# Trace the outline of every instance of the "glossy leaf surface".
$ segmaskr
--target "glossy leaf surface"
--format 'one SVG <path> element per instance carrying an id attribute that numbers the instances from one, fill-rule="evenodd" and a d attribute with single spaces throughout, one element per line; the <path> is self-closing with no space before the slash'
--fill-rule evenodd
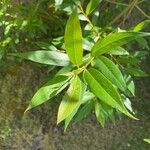
<path id="1" fill-rule="evenodd" d="M 75 9 L 69 18 L 67 22 L 66 28 L 65 31 L 65 36 L 64 41 L 65 39 L 65 45 L 66 51 L 68 55 L 71 62 L 75 65 L 80 66 L 82 63 L 82 57 L 83 53 L 82 44 L 82 33 L 79 20 L 77 12 L 77 10 Z"/>
<path id="2" fill-rule="evenodd" d="M 31 100 L 31 101 L 26 111 L 35 107 L 41 104 L 42 104 L 50 99 L 62 91 L 68 84 L 69 77 L 65 76 L 57 76 L 51 79 L 43 86 L 37 91 Z"/>
<path id="3" fill-rule="evenodd" d="M 39 63 L 48 65 L 63 66 L 67 66 L 69 63 L 69 59 L 67 55 L 63 53 L 54 51 L 28 51 L 30 52 L 18 53 L 11 53 L 8 55 L 19 57 Z"/>
<path id="4" fill-rule="evenodd" d="M 59 123 L 68 117 L 78 106 L 81 100 L 83 89 L 83 87 L 82 82 L 78 76 L 76 76 L 76 77 L 72 79 L 70 86 L 63 98 L 63 99 L 60 104 L 58 112 L 57 123 Z"/>
<path id="5" fill-rule="evenodd" d="M 87 16 L 88 15 L 93 12 L 93 11 L 98 5 L 102 0 L 90 0 L 87 6 L 86 11 Z"/>
<path id="6" fill-rule="evenodd" d="M 91 90 L 100 100 L 109 105 L 112 107 L 117 109 L 126 115 L 132 118 L 137 119 L 131 115 L 127 110 L 124 105 L 119 94 L 110 81 L 101 73 L 95 69 L 92 68 L 90 69 L 89 70 L 84 72 L 84 75 L 85 79 Z"/>
<path id="7" fill-rule="evenodd" d="M 96 65 L 95 65 L 97 69 L 101 71 L 105 77 L 106 77 L 116 86 L 120 89 L 120 90 L 125 91 L 126 87 L 126 85 L 122 74 L 120 70 L 117 65 L 112 62 L 111 60 L 104 56 L 100 56 L 96 61 Z"/>
<path id="8" fill-rule="evenodd" d="M 92 50 L 92 55 L 96 57 L 103 54 L 108 52 L 113 49 L 119 46 L 121 46 L 128 43 L 130 41 L 135 39 L 139 37 L 149 36 L 150 34 L 150 33 L 138 32 L 117 32 L 119 33 L 114 33 L 110 34 L 104 38 L 99 40 L 93 47 Z"/>

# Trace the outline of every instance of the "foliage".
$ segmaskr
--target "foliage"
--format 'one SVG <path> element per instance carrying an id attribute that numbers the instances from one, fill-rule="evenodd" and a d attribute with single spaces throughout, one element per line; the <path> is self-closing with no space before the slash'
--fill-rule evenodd
<path id="1" fill-rule="evenodd" d="M 133 52 L 129 50 L 133 47 L 128 43 L 131 41 L 136 41 L 143 46 L 144 44 L 144 49 L 149 49 L 147 42 L 144 37 L 149 36 L 150 33 L 140 31 L 150 23 L 149 19 L 128 30 L 123 30 L 119 28 L 102 28 L 96 24 L 96 14 L 98 6 L 103 2 L 99 0 L 90 0 L 84 12 L 83 3 L 77 0 L 65 1 L 55 0 L 55 7 L 56 11 L 61 11 L 70 16 L 66 24 L 64 36 L 52 39 L 51 44 L 43 42 L 37 42 L 37 45 L 43 50 L 23 52 L 24 53 L 8 53 L 7 57 L 19 57 L 46 65 L 52 65 L 58 67 L 62 67 L 54 77 L 52 78 L 37 91 L 33 97 L 26 111 L 42 104 L 55 96 L 64 90 L 65 94 L 63 97 L 58 110 L 57 123 L 65 121 L 65 130 L 72 121 L 76 122 L 86 117 L 90 112 L 94 110 L 97 119 L 103 127 L 108 119 L 110 119 L 114 122 L 114 115 L 119 112 L 124 114 L 129 117 L 137 120 L 131 106 L 130 97 L 135 96 L 135 85 L 132 76 L 149 76 L 139 69 L 139 58 L 148 52 L 142 51 Z M 48 27 L 38 22 L 34 23 L 38 25 L 37 31 L 39 28 L 42 32 L 47 33 L 47 29 Z M 35 31 L 36 27 L 33 24 L 33 29 L 30 31 Z M 29 33 L 31 28 L 27 28 Z M 37 17 L 35 21 L 39 21 Z M 88 19 L 92 17 L 92 21 Z"/>
<path id="2" fill-rule="evenodd" d="M 149 145 L 150 143 L 150 139 L 144 139 L 144 141 L 148 143 Z"/>

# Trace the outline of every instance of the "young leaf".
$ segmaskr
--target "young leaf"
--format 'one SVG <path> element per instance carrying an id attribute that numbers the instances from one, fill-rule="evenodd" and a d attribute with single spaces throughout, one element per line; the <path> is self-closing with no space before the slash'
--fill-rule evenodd
<path id="1" fill-rule="evenodd" d="M 97 119 L 102 126 L 103 127 L 104 127 L 106 119 L 106 115 L 101 105 L 98 101 L 96 101 L 95 106 L 95 112 Z"/>
<path id="2" fill-rule="evenodd" d="M 139 37 L 149 36 L 150 34 L 150 33 L 140 32 L 117 32 L 119 33 L 114 33 L 110 34 L 104 38 L 99 40 L 93 47 L 92 50 L 92 55 L 96 57 L 103 54 L 108 52 L 113 49 L 119 46 L 121 46 L 128 43 L 130 41 Z"/>
<path id="3" fill-rule="evenodd" d="M 85 71 L 84 74 L 85 79 L 91 90 L 100 100 L 114 108 L 118 109 L 120 111 L 126 115 L 132 118 L 137 119 L 129 113 L 125 107 L 123 103 L 119 94 L 110 81 L 101 73 L 95 69 L 91 68 L 91 69 Z"/>
<path id="4" fill-rule="evenodd" d="M 129 55 L 129 54 L 124 48 L 120 47 L 117 47 L 113 49 L 109 52 L 107 53 L 114 55 Z"/>
<path id="5" fill-rule="evenodd" d="M 37 91 L 31 100 L 31 101 L 27 109 L 26 110 L 26 111 L 35 107 L 41 104 L 42 104 L 50 99 L 62 91 L 68 84 L 69 77 L 65 76 L 57 76 L 51 79 L 43 86 Z"/>
<path id="6" fill-rule="evenodd" d="M 118 67 L 109 59 L 104 56 L 100 56 L 96 61 L 95 67 L 102 72 L 104 76 L 108 78 L 111 82 L 121 90 L 124 91 L 126 90 L 126 85 L 122 74 Z"/>
<path id="7" fill-rule="evenodd" d="M 78 106 L 81 100 L 82 95 L 83 91 L 83 84 L 79 77 L 77 75 L 76 77 L 72 79 L 71 84 L 64 97 L 63 98 L 63 99 L 59 107 L 57 119 L 57 124 L 59 123 L 68 117 Z"/>
<path id="8" fill-rule="evenodd" d="M 150 24 L 150 20 L 147 20 L 143 21 L 138 24 L 134 27 L 133 31 L 136 32 L 140 31 L 146 27 Z"/>
<path id="9" fill-rule="evenodd" d="M 89 102 L 87 101 L 94 99 L 95 97 L 93 93 L 86 91 L 83 95 L 82 99 L 81 100 L 81 101 L 77 107 L 65 120 L 65 132 L 68 126 L 72 120 L 73 118 L 76 114 L 78 110 L 81 105 L 82 104 L 87 103 Z M 78 115 L 82 113 L 80 113 L 79 112 L 77 116 L 80 116 Z M 87 104 L 83 105 L 85 106 Z M 82 110 L 78 111 L 81 112 L 81 111 Z"/>
<path id="10" fill-rule="evenodd" d="M 86 8 L 86 15 L 88 15 L 93 12 L 93 11 L 98 5 L 102 0 L 90 0 Z"/>
<path id="11" fill-rule="evenodd" d="M 150 138 L 148 139 L 142 139 L 149 144 L 150 144 Z"/>
<path id="12" fill-rule="evenodd" d="M 9 53 L 8 55 L 19 57 L 29 60 L 43 64 L 51 65 L 60 66 L 67 66 L 69 64 L 69 60 L 68 56 L 64 53 L 53 51 L 29 51 L 31 52 L 17 53 Z"/>
<path id="13" fill-rule="evenodd" d="M 75 65 L 80 66 L 82 63 L 82 57 L 83 53 L 82 44 L 82 33 L 79 20 L 78 18 L 77 9 L 75 9 L 71 15 L 68 21 L 67 22 L 65 32 L 65 36 L 64 41 L 65 39 L 65 45 L 66 51 L 69 57 L 71 62 Z"/>

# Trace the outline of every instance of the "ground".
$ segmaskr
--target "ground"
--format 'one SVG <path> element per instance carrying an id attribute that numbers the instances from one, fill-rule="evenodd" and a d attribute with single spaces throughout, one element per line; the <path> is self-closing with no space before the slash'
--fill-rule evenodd
<path id="1" fill-rule="evenodd" d="M 125 117 L 116 120 L 116 124 L 114 125 L 110 122 L 108 122 L 104 129 L 98 124 L 93 113 L 88 118 L 79 123 L 74 124 L 70 126 L 66 133 L 63 132 L 63 124 L 56 126 L 56 115 L 58 108 L 58 102 L 62 96 L 58 96 L 51 102 L 49 102 L 25 114 L 23 112 L 35 91 L 41 86 L 43 82 L 43 78 L 48 76 L 47 68 L 42 68 L 33 63 L 23 62 L 18 65 L 13 63 L 13 66 L 8 67 L 8 71 L 1 74 L 0 79 L 0 108 L 0 129 L 1 127 L 0 136 L 0 150 L 69 150 L 137 150 L 148 150 L 149 146 L 147 143 L 143 142 L 143 138 L 148 138 L 150 134 L 150 121 L 149 114 L 150 94 L 149 96 L 150 85 L 149 78 L 143 78 L 139 80 L 136 79 L 136 97 L 132 101 L 134 105 L 134 109 L 138 118 L 141 120 L 135 121 Z M 148 70 L 149 66 L 144 69 Z"/>

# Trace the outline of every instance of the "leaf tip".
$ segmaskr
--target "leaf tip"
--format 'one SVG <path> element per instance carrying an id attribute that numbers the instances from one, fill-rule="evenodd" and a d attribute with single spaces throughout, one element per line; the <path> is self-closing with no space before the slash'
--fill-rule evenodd
<path id="1" fill-rule="evenodd" d="M 30 104 L 24 112 L 24 114 L 31 109 Z"/>

